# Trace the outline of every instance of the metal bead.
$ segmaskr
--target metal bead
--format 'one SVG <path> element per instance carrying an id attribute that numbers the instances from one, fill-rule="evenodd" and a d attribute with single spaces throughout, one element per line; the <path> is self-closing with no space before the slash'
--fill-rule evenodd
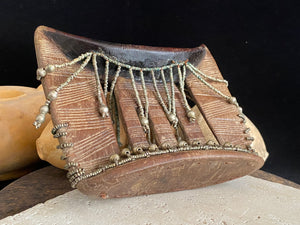
<path id="1" fill-rule="evenodd" d="M 44 77 L 46 76 L 46 72 L 44 68 L 38 68 L 36 72 L 36 76 L 37 74 L 36 79 L 39 80 Z"/>
<path id="2" fill-rule="evenodd" d="M 226 147 L 233 147 L 233 145 L 231 143 L 227 142 L 226 143 L 225 142 L 223 146 Z"/>
<path id="3" fill-rule="evenodd" d="M 173 126 L 177 124 L 178 120 L 177 116 L 174 114 L 170 113 L 169 115 L 168 113 L 168 119 L 171 123 Z"/>
<path id="4" fill-rule="evenodd" d="M 49 107 L 46 105 L 44 105 L 40 107 L 40 113 L 43 114 L 47 114 L 49 111 Z"/>
<path id="5" fill-rule="evenodd" d="M 47 65 L 45 69 L 47 73 L 48 71 L 49 73 L 54 71 L 55 70 L 55 66 L 53 65 L 48 65 L 48 67 Z"/>
<path id="6" fill-rule="evenodd" d="M 120 156 L 118 154 L 114 154 L 110 156 L 110 161 L 115 163 L 119 161 L 120 160 Z"/>
<path id="7" fill-rule="evenodd" d="M 237 99 L 234 97 L 230 97 L 228 100 L 229 103 L 232 104 L 237 105 L 238 103 L 237 104 Z"/>
<path id="8" fill-rule="evenodd" d="M 137 154 L 142 154 L 143 153 L 143 149 L 140 147 L 134 147 L 133 150 L 134 153 Z"/>
<path id="9" fill-rule="evenodd" d="M 128 158 L 131 154 L 130 150 L 128 148 L 124 148 L 121 152 L 122 157 L 123 156 L 127 156 Z"/>
<path id="10" fill-rule="evenodd" d="M 171 122 L 175 120 L 176 120 L 176 115 L 171 113 L 171 114 L 168 115 L 169 122 L 170 120 Z"/>
<path id="11" fill-rule="evenodd" d="M 162 149 L 167 150 L 165 149 L 170 149 L 171 147 L 171 145 L 167 142 L 166 142 L 161 145 Z"/>
<path id="12" fill-rule="evenodd" d="M 251 151 L 255 151 L 254 150 L 251 145 L 248 145 L 246 146 L 247 150 Z"/>
<path id="13" fill-rule="evenodd" d="M 42 124 L 36 121 L 34 121 L 33 125 L 34 125 L 37 130 L 41 125 Z"/>
<path id="14" fill-rule="evenodd" d="M 178 146 L 180 147 L 184 147 L 188 146 L 188 143 L 187 142 L 182 140 L 183 141 L 179 141 Z"/>
<path id="15" fill-rule="evenodd" d="M 158 146 L 155 144 L 151 144 L 149 147 L 149 151 L 152 152 L 157 151 L 158 150 Z"/>
<path id="16" fill-rule="evenodd" d="M 45 120 L 45 115 L 41 114 L 39 114 L 36 118 L 36 122 L 41 123 L 43 123 Z"/>
<path id="17" fill-rule="evenodd" d="M 194 121 L 195 121 L 196 117 L 195 112 L 191 110 L 189 112 L 188 110 L 187 116 L 191 122 Z"/>
<path id="18" fill-rule="evenodd" d="M 215 142 L 211 140 L 210 140 L 205 144 L 213 146 L 214 144 L 215 146 Z"/>
<path id="19" fill-rule="evenodd" d="M 253 141 L 255 140 L 254 137 L 246 137 L 246 140 Z"/>
<path id="20" fill-rule="evenodd" d="M 250 132 L 250 128 L 246 128 L 244 131 L 245 134 L 248 134 Z"/>
<path id="21" fill-rule="evenodd" d="M 105 118 L 103 117 L 108 117 L 109 115 L 109 110 L 107 106 L 106 105 L 102 105 L 99 107 L 99 111 L 102 117 Z"/>
<path id="22" fill-rule="evenodd" d="M 149 120 L 145 117 L 141 117 L 140 120 L 142 126 L 148 126 L 149 124 Z"/>
<path id="23" fill-rule="evenodd" d="M 202 143 L 198 140 L 194 141 L 193 141 L 192 145 L 195 146 L 200 146 L 201 144 Z"/>
<path id="24" fill-rule="evenodd" d="M 48 100 L 52 101 L 56 99 L 58 94 L 57 91 L 54 90 L 50 92 L 49 93 L 47 97 Z"/>

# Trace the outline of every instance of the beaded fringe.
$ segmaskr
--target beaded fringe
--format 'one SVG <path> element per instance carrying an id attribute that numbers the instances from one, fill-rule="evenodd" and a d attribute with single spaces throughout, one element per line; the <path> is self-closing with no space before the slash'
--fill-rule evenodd
<path id="1" fill-rule="evenodd" d="M 173 69 L 177 69 L 179 78 L 179 86 L 180 92 L 183 98 L 186 114 L 190 121 L 194 121 L 196 118 L 188 103 L 184 90 L 186 74 L 187 69 L 205 85 L 219 95 L 229 102 L 238 106 L 238 104 L 235 98 L 224 94 L 209 83 L 205 79 L 221 83 L 229 84 L 226 80 L 217 79 L 206 75 L 194 66 L 189 61 L 179 62 L 173 62 L 172 64 L 159 67 L 147 68 L 132 66 L 128 64 L 122 63 L 108 56 L 102 52 L 87 52 L 69 62 L 57 65 L 49 65 L 44 68 L 39 68 L 37 71 L 37 79 L 39 80 L 55 70 L 76 64 L 77 63 L 83 61 L 80 66 L 67 80 L 54 90 L 49 93 L 46 100 L 45 105 L 41 108 L 40 113 L 37 117 L 34 123 L 35 128 L 39 128 L 45 119 L 45 114 L 49 112 L 49 106 L 51 102 L 57 98 L 59 91 L 69 84 L 87 65 L 92 60 L 97 88 L 97 95 L 99 103 L 99 112 L 102 118 L 109 116 L 109 108 L 103 101 L 103 95 L 106 100 L 108 90 L 109 64 L 117 65 L 117 69 L 111 84 L 108 105 L 111 105 L 115 85 L 122 69 L 127 69 L 130 76 L 138 107 L 138 112 L 141 123 L 146 133 L 150 133 L 149 130 L 148 112 L 149 104 L 147 92 L 144 77 L 144 72 L 150 72 L 155 92 L 159 102 L 171 124 L 176 128 L 178 123 L 178 119 L 176 114 L 175 95 L 175 85 L 173 73 Z M 98 72 L 97 57 L 102 57 L 105 61 L 104 84 L 102 88 Z M 165 93 L 167 97 L 167 106 L 165 103 L 157 86 L 155 74 L 158 71 L 163 82 Z M 145 102 L 143 105 L 136 86 L 136 78 L 134 75 L 134 71 L 138 71 L 140 80 L 141 81 Z M 165 71 L 169 70 L 169 76 L 171 89 L 170 92 L 166 80 Z"/>
<path id="2" fill-rule="evenodd" d="M 177 132 L 178 124 L 175 101 L 175 85 L 173 70 L 177 70 L 179 90 L 183 100 L 183 105 L 187 116 L 190 122 L 194 122 L 196 117 L 189 104 L 184 90 L 187 70 L 197 78 L 201 82 L 210 89 L 226 100 L 228 103 L 233 104 L 238 108 L 240 112 L 239 116 L 245 121 L 245 117 L 237 102 L 236 98 L 226 95 L 209 83 L 211 81 L 228 84 L 226 80 L 214 78 L 205 74 L 188 61 L 176 62 L 172 62 L 171 64 L 159 67 L 138 67 L 123 63 L 111 57 L 100 51 L 92 51 L 83 54 L 69 62 L 57 65 L 49 65 L 44 68 L 37 69 L 37 79 L 40 80 L 50 73 L 58 69 L 64 68 L 75 64 L 81 62 L 80 67 L 66 79 L 67 80 L 55 89 L 49 92 L 45 104 L 40 108 L 40 112 L 33 124 L 38 129 L 45 120 L 45 115 L 49 112 L 49 108 L 52 101 L 58 97 L 60 91 L 66 86 L 92 61 L 96 83 L 97 92 L 97 96 L 99 103 L 99 113 L 102 118 L 112 115 L 112 105 L 115 85 L 122 69 L 128 72 L 134 92 L 138 108 L 138 113 L 141 124 L 147 136 L 148 141 L 150 145 L 148 151 L 144 152 L 142 148 L 132 149 L 136 155 L 131 155 L 130 147 L 124 148 L 121 152 L 121 156 L 128 157 L 121 160 L 119 155 L 115 154 L 111 156 L 111 160 L 112 164 L 102 167 L 90 174 L 85 174 L 83 169 L 77 168 L 76 163 L 70 162 L 66 165 L 71 169 L 68 174 L 73 187 L 81 180 L 96 175 L 102 172 L 106 169 L 114 167 L 139 158 L 143 158 L 166 153 L 191 150 L 212 150 L 223 149 L 247 152 L 253 152 L 253 150 L 237 148 L 230 146 L 220 146 L 208 144 L 204 145 L 188 146 L 184 140 L 179 142 L 178 148 L 168 149 L 158 149 L 157 145 L 151 142 L 149 120 L 149 103 L 147 90 L 144 75 L 146 73 L 150 73 L 155 94 L 159 103 L 170 123 L 174 127 Z M 105 61 L 103 85 L 101 83 L 98 71 L 98 66 L 97 57 L 101 58 Z M 55 126 L 52 132 L 55 138 L 67 135 L 67 132 L 59 132 L 59 129 L 69 126 L 66 124 L 60 124 Z M 155 73 L 159 73 L 164 89 L 164 96 L 166 96 L 166 101 L 162 97 L 162 93 L 158 88 Z M 109 68 L 111 64 L 117 68 L 110 85 L 110 90 L 108 90 L 108 81 L 110 74 Z M 63 149 L 63 155 L 62 159 L 66 159 L 66 153 L 65 149 L 73 146 L 72 143 L 63 143 L 57 147 Z M 136 85 L 138 79 L 141 84 L 144 98 L 143 103 Z M 106 105 L 103 100 L 108 98 L 108 91 L 110 94 Z M 166 72 L 168 72 L 169 77 L 169 85 L 168 85 Z M 249 133 L 249 127 L 244 131 Z M 118 131 L 117 138 L 120 139 Z"/>

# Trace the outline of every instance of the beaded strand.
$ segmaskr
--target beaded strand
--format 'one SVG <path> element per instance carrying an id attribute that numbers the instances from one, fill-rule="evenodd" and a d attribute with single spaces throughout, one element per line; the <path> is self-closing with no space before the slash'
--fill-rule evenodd
<path id="1" fill-rule="evenodd" d="M 188 61 L 180 62 L 172 62 L 172 64 L 159 67 L 145 67 L 145 68 L 133 66 L 120 62 L 114 58 L 106 55 L 102 52 L 96 52 L 92 51 L 83 54 L 69 62 L 57 65 L 48 65 L 44 68 L 37 68 L 37 79 L 39 80 L 57 69 L 73 65 L 79 62 L 83 61 L 78 68 L 67 80 L 54 90 L 50 91 L 47 97 L 45 104 L 40 109 L 40 114 L 38 115 L 34 124 L 36 128 L 40 127 L 45 118 L 45 114 L 49 112 L 49 107 L 52 101 L 56 99 L 60 90 L 69 84 L 87 65 L 91 59 L 94 71 L 96 81 L 97 95 L 99 103 L 99 112 L 102 118 L 109 116 L 109 110 L 102 99 L 106 99 L 108 92 L 108 88 L 109 68 L 110 64 L 116 65 L 117 69 L 112 80 L 109 99 L 110 107 L 110 112 L 112 109 L 113 95 L 115 86 L 122 69 L 127 69 L 129 74 L 137 103 L 140 122 L 148 136 L 149 147 L 145 149 L 133 148 L 133 153 L 130 151 L 131 147 L 123 148 L 120 155 L 116 154 L 111 155 L 110 159 L 112 163 L 97 169 L 91 173 L 85 174 L 84 169 L 78 167 L 79 165 L 74 162 L 68 162 L 66 166 L 69 170 L 68 176 L 73 187 L 81 180 L 94 176 L 108 169 L 142 158 L 146 158 L 151 156 L 164 154 L 183 151 L 206 150 L 227 150 L 254 153 L 251 144 L 245 149 L 226 143 L 222 146 L 217 145 L 212 141 L 208 141 L 206 145 L 201 145 L 197 143 L 190 146 L 187 142 L 178 138 L 178 147 L 171 148 L 169 147 L 160 149 L 155 143 L 151 143 L 149 120 L 149 100 L 144 76 L 144 72 L 148 72 L 151 74 L 154 91 L 158 101 L 170 122 L 177 131 L 178 119 L 176 114 L 175 95 L 175 85 L 173 71 L 173 67 L 177 67 L 179 82 L 179 89 L 183 99 L 183 103 L 187 116 L 191 122 L 196 119 L 195 115 L 188 103 L 184 88 L 185 84 L 187 69 L 201 82 L 210 89 L 232 104 L 238 107 L 240 114 L 238 114 L 244 124 L 247 119 L 242 112 L 242 108 L 238 105 L 236 98 L 226 95 L 205 80 L 206 79 L 216 82 L 228 84 L 227 80 L 218 79 L 205 74 Z M 103 91 L 101 91 L 102 87 L 98 70 L 97 57 L 100 57 L 105 60 L 104 83 Z M 59 131 L 61 128 L 68 127 L 68 123 L 63 123 L 55 126 L 52 131 L 53 136 L 57 138 L 68 135 L 66 131 Z M 167 105 L 162 97 L 157 85 L 155 74 L 155 70 L 160 73 L 166 97 Z M 136 86 L 136 80 L 133 71 L 139 72 L 144 98 L 144 107 L 143 105 Z M 73 147 L 73 143 L 62 143 L 57 147 L 63 150 L 62 159 L 67 159 L 68 149 Z M 166 81 L 165 70 L 169 70 L 170 86 L 170 91 Z M 120 132 L 119 121 L 116 121 L 117 128 L 117 138 L 120 146 Z M 249 141 L 254 141 L 254 137 L 244 137 Z M 251 131 L 247 127 L 243 132 L 247 134 Z M 115 116 L 118 120 L 118 112 L 115 110 Z"/>
<path id="2" fill-rule="evenodd" d="M 118 67 L 113 79 L 110 91 L 111 93 L 109 100 L 111 102 L 113 91 L 121 70 L 123 68 L 128 69 L 130 75 L 138 106 L 141 123 L 144 128 L 145 132 L 150 133 L 149 128 L 148 109 L 149 105 L 143 73 L 147 71 L 151 73 L 153 85 L 159 102 L 167 116 L 171 124 L 175 127 L 177 127 L 178 119 L 176 115 L 175 94 L 175 85 L 173 73 L 173 67 L 177 66 L 179 79 L 179 84 L 181 95 L 182 95 L 187 116 L 191 122 L 195 120 L 195 114 L 191 109 L 187 101 L 184 88 L 186 73 L 186 68 L 205 85 L 230 103 L 239 107 L 235 97 L 231 97 L 224 94 L 206 81 L 204 78 L 217 82 L 221 82 L 228 85 L 227 81 L 212 77 L 205 74 L 190 63 L 186 61 L 178 63 L 174 62 L 171 64 L 160 67 L 146 68 L 137 67 L 117 61 L 116 59 L 108 56 L 101 52 L 96 52 L 92 51 L 83 54 L 69 62 L 58 65 L 49 65 L 44 68 L 39 68 L 37 71 L 37 78 L 41 79 L 46 76 L 46 74 L 54 71 L 55 69 L 62 68 L 73 65 L 78 62 L 84 60 L 77 71 L 76 71 L 63 83 L 57 88 L 49 93 L 45 105 L 40 108 L 40 113 L 36 118 L 34 124 L 38 129 L 45 120 L 45 116 L 49 111 L 50 103 L 57 98 L 57 95 L 60 90 L 71 82 L 86 66 L 92 57 L 92 61 L 94 69 L 97 88 L 97 93 L 99 104 L 99 110 L 101 117 L 108 117 L 109 108 L 103 103 L 101 89 L 101 84 L 98 72 L 97 60 L 97 56 L 101 57 L 105 60 L 104 89 L 104 97 L 106 98 L 108 91 L 108 87 L 109 67 L 110 63 L 117 65 Z M 135 79 L 133 73 L 134 69 L 136 71 L 140 71 L 140 76 L 145 99 L 145 112 L 135 84 Z M 160 71 L 165 91 L 167 97 L 168 107 L 165 104 L 157 87 L 154 71 Z M 167 68 L 169 71 L 171 91 L 171 97 L 170 95 L 164 72 Z M 181 67 L 183 68 L 183 72 L 181 71 Z"/>

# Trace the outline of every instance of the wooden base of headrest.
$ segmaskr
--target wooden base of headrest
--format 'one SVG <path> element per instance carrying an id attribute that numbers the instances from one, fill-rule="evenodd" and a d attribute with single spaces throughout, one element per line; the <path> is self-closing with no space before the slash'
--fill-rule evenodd
<path id="1" fill-rule="evenodd" d="M 197 151 L 174 153 L 142 159 L 108 170 L 103 173 L 91 178 L 82 181 L 78 183 L 77 188 L 85 194 L 91 195 L 103 198 L 110 198 L 127 197 L 184 190 L 202 187 L 220 183 L 240 177 L 250 173 L 262 167 L 264 162 L 262 158 L 248 153 L 219 150 L 204 150 L 202 151 Z"/>

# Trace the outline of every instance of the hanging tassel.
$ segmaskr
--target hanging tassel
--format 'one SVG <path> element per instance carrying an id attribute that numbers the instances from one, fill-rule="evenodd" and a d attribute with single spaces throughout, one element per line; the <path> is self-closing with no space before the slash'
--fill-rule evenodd
<path id="1" fill-rule="evenodd" d="M 103 102 L 101 91 L 102 87 L 101 86 L 100 80 L 98 72 L 97 59 L 97 55 L 95 54 L 93 54 L 93 65 L 95 73 L 96 82 L 97 90 L 97 95 L 99 103 L 99 111 L 100 115 L 102 118 L 110 116 L 109 115 L 109 110 L 108 108 Z"/>

